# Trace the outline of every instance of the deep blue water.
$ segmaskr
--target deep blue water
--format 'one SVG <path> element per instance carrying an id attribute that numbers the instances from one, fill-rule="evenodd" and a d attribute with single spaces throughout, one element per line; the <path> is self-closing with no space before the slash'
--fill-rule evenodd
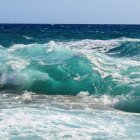
<path id="1" fill-rule="evenodd" d="M 55 41 L 69 41 L 87 39 L 99 39 L 104 40 L 122 38 L 120 37 L 133 38 L 140 38 L 140 26 L 138 25 L 89 25 L 73 25 L 69 24 L 65 25 L 65 24 L 58 25 L 54 24 L 55 25 L 50 25 L 28 24 L 30 25 L 22 24 L 1 24 L 0 27 L 0 39 L 1 45 L 5 46 L 6 47 L 11 46 L 14 44 L 27 44 L 36 43 L 43 44 L 48 42 L 52 40 Z M 28 36 L 32 38 L 33 39 L 27 39 L 23 36 Z"/>
<path id="2" fill-rule="evenodd" d="M 140 25 L 53 25 L 40 25 L 32 24 L 28 25 L 24 24 L 0 24 L 0 98 L 1 102 L 0 107 L 0 133 L 5 132 L 1 134 L 1 138 L 18 139 L 24 138 L 27 139 L 74 139 L 78 138 L 93 139 L 138 139 L 140 135 L 139 131 L 140 127 L 140 57 Z"/>

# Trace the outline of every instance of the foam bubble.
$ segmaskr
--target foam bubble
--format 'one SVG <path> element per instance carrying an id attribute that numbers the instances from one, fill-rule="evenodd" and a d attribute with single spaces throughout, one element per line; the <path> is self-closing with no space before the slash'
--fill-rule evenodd
<path id="1" fill-rule="evenodd" d="M 77 97 L 83 98 L 88 96 L 91 95 L 87 92 L 81 91 L 78 95 L 77 93 Z"/>

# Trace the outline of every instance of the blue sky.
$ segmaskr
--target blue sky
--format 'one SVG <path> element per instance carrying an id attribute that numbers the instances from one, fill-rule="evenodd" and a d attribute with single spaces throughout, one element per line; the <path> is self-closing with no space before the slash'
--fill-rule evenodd
<path id="1" fill-rule="evenodd" d="M 0 0 L 0 23 L 80 23 L 87 24 L 85 23 L 98 24 L 140 24 L 140 0 Z"/>

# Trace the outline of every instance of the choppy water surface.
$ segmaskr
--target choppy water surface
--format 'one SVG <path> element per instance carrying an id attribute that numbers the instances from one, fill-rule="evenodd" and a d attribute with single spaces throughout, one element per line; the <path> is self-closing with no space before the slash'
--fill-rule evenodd
<path id="1" fill-rule="evenodd" d="M 140 26 L 136 25 L 131 26 L 127 25 L 0 25 L 0 93 L 0 138 L 5 139 L 78 139 L 139 139 L 140 135 L 140 80 Z"/>

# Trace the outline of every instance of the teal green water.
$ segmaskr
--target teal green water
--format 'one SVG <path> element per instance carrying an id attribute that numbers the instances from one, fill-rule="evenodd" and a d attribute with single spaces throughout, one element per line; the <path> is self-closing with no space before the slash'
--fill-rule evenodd
<path id="1" fill-rule="evenodd" d="M 47 44 L 33 44 L 27 45 L 19 44 L 13 46 L 9 48 L 5 48 L 1 47 L 1 59 L 0 63 L 1 67 L 1 89 L 9 89 L 16 88 L 16 91 L 21 91 L 27 90 L 38 93 L 49 94 L 60 94 L 77 95 L 81 91 L 87 91 L 91 94 L 106 94 L 117 95 L 130 93 L 135 95 L 139 95 L 139 70 L 140 66 L 138 61 L 126 57 L 116 58 L 112 58 L 108 56 L 103 53 L 98 52 L 98 50 L 93 50 L 91 46 L 96 44 L 100 45 L 100 42 L 106 44 L 106 41 L 100 41 L 84 40 L 80 42 L 69 42 L 72 45 L 66 44 L 51 42 Z M 125 41 L 125 39 L 118 39 L 108 41 L 108 47 L 113 47 L 110 45 L 118 45 L 121 41 Z M 82 48 L 77 47 L 73 48 L 76 43 L 78 45 L 86 43 L 92 45 L 88 48 L 80 47 Z"/>

